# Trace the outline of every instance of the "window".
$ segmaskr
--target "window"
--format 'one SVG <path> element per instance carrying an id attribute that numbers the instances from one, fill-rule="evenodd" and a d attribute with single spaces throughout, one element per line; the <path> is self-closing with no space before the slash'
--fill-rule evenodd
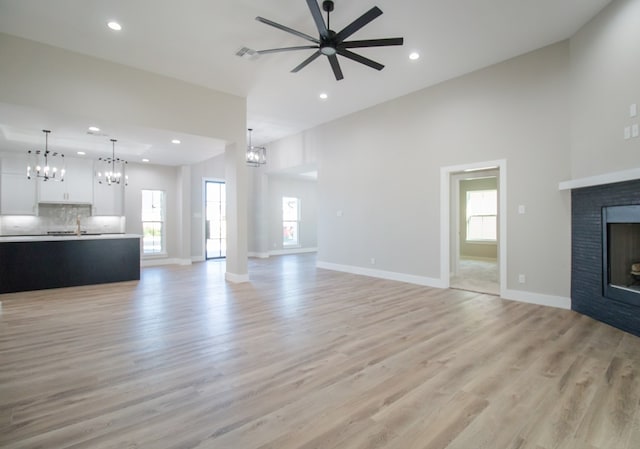
<path id="1" fill-rule="evenodd" d="M 466 195 L 466 220 L 467 226 L 466 241 L 480 241 L 495 242 L 497 237 L 497 190 L 479 190 L 477 191 L 468 191 Z"/>
<path id="2" fill-rule="evenodd" d="M 282 197 L 283 223 L 283 246 L 295 246 L 299 245 L 298 235 L 300 214 L 300 201 L 298 198 L 288 197 Z"/>
<path id="3" fill-rule="evenodd" d="M 143 242 L 143 254 L 149 255 L 166 253 L 165 242 L 165 231 L 164 227 L 165 217 L 165 192 L 158 190 L 142 190 L 142 214 Z"/>

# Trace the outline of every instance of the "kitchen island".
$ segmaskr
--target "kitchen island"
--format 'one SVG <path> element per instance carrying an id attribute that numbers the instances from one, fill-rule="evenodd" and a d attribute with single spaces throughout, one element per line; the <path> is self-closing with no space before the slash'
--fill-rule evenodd
<path id="1" fill-rule="evenodd" d="M 0 237 L 0 294 L 25 291 L 135 280 L 140 280 L 140 235 L 130 234 L 99 234 L 101 235 L 44 236 L 12 236 Z"/>

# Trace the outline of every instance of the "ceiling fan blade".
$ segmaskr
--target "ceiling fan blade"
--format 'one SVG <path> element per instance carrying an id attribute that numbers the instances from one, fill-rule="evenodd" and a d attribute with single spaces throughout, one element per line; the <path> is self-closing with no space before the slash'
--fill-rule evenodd
<path id="1" fill-rule="evenodd" d="M 321 55 L 321 52 L 318 50 L 291 71 L 293 73 L 295 73 L 299 71 L 307 65 L 313 61 Z"/>
<path id="2" fill-rule="evenodd" d="M 384 65 L 372 60 L 342 48 L 338 48 L 337 53 L 345 57 L 368 66 L 377 70 L 382 70 L 384 67 Z"/>
<path id="3" fill-rule="evenodd" d="M 340 43 L 347 38 L 379 16 L 382 15 L 382 11 L 377 7 L 373 7 L 368 11 L 348 25 L 336 35 L 336 42 Z"/>
<path id="4" fill-rule="evenodd" d="M 316 0 L 307 0 L 307 3 L 311 12 L 312 16 L 314 20 L 320 36 L 324 38 L 328 37 L 328 30 L 323 18 L 318 4 Z"/>
<path id="5" fill-rule="evenodd" d="M 341 69 L 336 55 L 332 55 L 328 56 L 329 61 L 335 76 L 336 80 L 342 80 L 344 77 Z"/>
<path id="6" fill-rule="evenodd" d="M 321 42 L 317 39 L 304 33 L 295 30 L 267 19 L 258 16 L 256 19 L 258 21 L 276 28 L 289 33 L 318 44 Z"/>
<path id="7" fill-rule="evenodd" d="M 317 49 L 320 47 L 316 45 L 317 46 L 301 46 L 293 47 L 277 48 L 273 49 L 261 50 L 257 51 L 258 54 L 267 54 L 281 52 L 292 51 L 310 49 Z"/>
<path id="8" fill-rule="evenodd" d="M 403 45 L 403 38 L 387 38 L 383 39 L 377 39 L 363 40 L 343 42 L 338 45 L 343 48 L 358 48 L 367 47 L 390 46 Z"/>

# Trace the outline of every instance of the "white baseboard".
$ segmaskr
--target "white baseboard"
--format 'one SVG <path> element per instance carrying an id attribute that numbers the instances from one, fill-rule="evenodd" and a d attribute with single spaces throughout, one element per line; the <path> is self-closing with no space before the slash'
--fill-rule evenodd
<path id="1" fill-rule="evenodd" d="M 571 308 L 571 298 L 566 297 L 542 294 L 532 292 L 517 290 L 505 289 L 501 294 L 501 298 L 505 299 L 551 307 L 570 310 Z"/>
<path id="2" fill-rule="evenodd" d="M 249 275 L 247 274 L 238 274 L 229 272 L 225 272 L 225 279 L 230 282 L 234 283 L 238 283 L 249 282 Z"/>
<path id="3" fill-rule="evenodd" d="M 311 248 L 292 248 L 276 250 L 272 250 L 267 253 L 271 256 L 283 255 L 292 254 L 308 253 L 317 252 L 317 247 L 313 247 Z"/>
<path id="4" fill-rule="evenodd" d="M 140 267 L 148 267 L 166 265 L 191 265 L 192 261 L 191 259 L 169 258 L 153 258 L 149 259 L 142 259 L 140 263 Z"/>
<path id="5" fill-rule="evenodd" d="M 344 265 L 318 261 L 316 265 L 319 268 L 361 275 L 378 278 L 403 282 L 419 285 L 438 288 L 445 288 L 443 282 L 439 279 L 388 271 L 367 268 L 355 266 Z"/>
<path id="6" fill-rule="evenodd" d="M 259 258 L 264 259 L 269 258 L 269 253 L 267 252 L 248 252 L 248 257 Z"/>
<path id="7" fill-rule="evenodd" d="M 192 262 L 203 262 L 205 261 L 205 257 L 203 256 L 192 256 L 191 259 Z"/>

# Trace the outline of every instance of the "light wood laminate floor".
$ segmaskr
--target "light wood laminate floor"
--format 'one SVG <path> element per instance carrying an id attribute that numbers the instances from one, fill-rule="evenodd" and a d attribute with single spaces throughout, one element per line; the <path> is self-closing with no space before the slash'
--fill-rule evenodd
<path id="1" fill-rule="evenodd" d="M 0 295 L 0 448 L 148 448 L 285 449 L 289 448 L 496 449 L 637 449 L 640 445 L 640 339 L 573 312 L 502 300 L 494 296 L 454 290 L 441 290 L 317 269 L 313 254 L 250 261 L 251 283 L 236 285 L 222 281 L 224 264 L 216 261 L 185 266 L 143 268 L 141 282 Z"/>

